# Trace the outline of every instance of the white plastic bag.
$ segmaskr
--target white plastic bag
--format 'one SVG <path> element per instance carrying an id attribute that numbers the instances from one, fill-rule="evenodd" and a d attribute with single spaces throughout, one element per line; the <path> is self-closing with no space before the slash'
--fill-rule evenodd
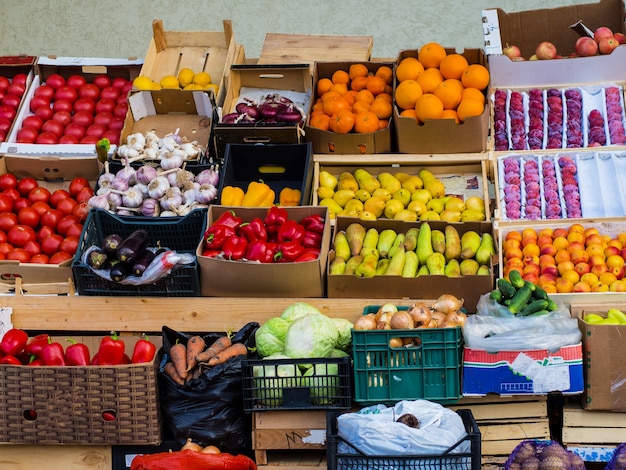
<path id="1" fill-rule="evenodd" d="M 341 414 L 337 419 L 337 428 L 339 436 L 351 445 L 340 442 L 338 449 L 339 453 L 355 453 L 355 449 L 368 456 L 382 455 L 387 456 L 440 455 L 467 436 L 463 421 L 457 413 L 439 404 L 426 400 L 416 400 L 414 401 L 401 401 L 391 408 L 378 405 L 365 408 L 358 412 Z M 412 413 L 419 421 L 420 427 L 416 429 L 395 421 L 405 413 Z M 470 442 L 466 441 L 451 451 L 454 453 L 470 451 Z"/>

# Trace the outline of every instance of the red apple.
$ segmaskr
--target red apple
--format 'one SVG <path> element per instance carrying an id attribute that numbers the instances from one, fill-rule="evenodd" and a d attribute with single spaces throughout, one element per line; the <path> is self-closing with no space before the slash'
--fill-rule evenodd
<path id="1" fill-rule="evenodd" d="M 576 52 L 578 56 L 585 57 L 593 56 L 597 54 L 598 50 L 598 43 L 592 38 L 588 36 L 582 36 L 576 41 L 575 46 Z"/>
<path id="2" fill-rule="evenodd" d="M 514 60 L 517 58 L 521 57 L 521 52 L 518 46 L 514 45 L 508 45 L 508 43 L 504 49 L 503 47 L 503 54 L 506 55 L 509 59 Z"/>
<path id="3" fill-rule="evenodd" d="M 555 45 L 548 41 L 544 41 L 539 44 L 536 49 L 535 54 L 539 60 L 545 60 L 554 59 L 557 55 L 557 51 Z"/>
<path id="4" fill-rule="evenodd" d="M 618 42 L 620 45 L 625 44 L 626 44 L 626 37 L 623 33 L 619 32 L 615 32 L 613 36 Z"/>
<path id="5" fill-rule="evenodd" d="M 613 37 L 613 33 L 611 29 L 607 27 L 603 26 L 597 28 L 594 32 L 594 40 L 599 44 L 602 39 L 605 38 L 611 38 Z"/>
<path id="6" fill-rule="evenodd" d="M 616 39 L 611 36 L 612 37 L 606 38 L 602 38 L 599 43 L 598 47 L 601 54 L 610 54 L 614 49 L 620 45 L 620 44 Z"/>

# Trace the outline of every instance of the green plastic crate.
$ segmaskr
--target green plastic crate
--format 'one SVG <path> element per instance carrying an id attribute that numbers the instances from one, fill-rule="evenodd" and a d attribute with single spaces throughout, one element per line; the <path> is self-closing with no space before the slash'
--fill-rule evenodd
<path id="1" fill-rule="evenodd" d="M 394 403 L 403 400 L 425 399 L 440 403 L 455 403 L 461 396 L 462 332 L 460 327 L 453 328 L 423 328 L 396 330 L 352 330 L 353 372 L 355 386 L 354 401 L 366 405 L 381 403 Z M 414 346 L 397 348 L 388 346 L 390 339 L 395 337 L 400 338 L 414 338 Z M 364 314 L 375 313 L 380 306 L 366 306 Z M 397 307 L 402 311 L 410 307 Z"/>

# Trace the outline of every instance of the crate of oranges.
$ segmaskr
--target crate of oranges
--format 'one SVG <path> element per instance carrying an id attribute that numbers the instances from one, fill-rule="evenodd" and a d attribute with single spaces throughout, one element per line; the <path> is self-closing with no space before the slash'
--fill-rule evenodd
<path id="1" fill-rule="evenodd" d="M 422 46 L 419 50 L 405 50 L 400 52 L 396 64 L 394 82 L 394 96 L 393 107 L 397 149 L 400 153 L 439 154 L 482 152 L 486 150 L 489 121 L 489 109 L 486 96 L 490 77 L 486 58 L 481 49 L 465 49 L 462 53 L 446 48 L 437 43 L 432 42 Z"/>
<path id="2" fill-rule="evenodd" d="M 313 73 L 315 95 L 311 107 L 305 130 L 307 141 L 312 142 L 314 153 L 327 154 L 370 154 L 391 152 L 393 107 L 393 63 L 377 62 L 316 62 Z"/>

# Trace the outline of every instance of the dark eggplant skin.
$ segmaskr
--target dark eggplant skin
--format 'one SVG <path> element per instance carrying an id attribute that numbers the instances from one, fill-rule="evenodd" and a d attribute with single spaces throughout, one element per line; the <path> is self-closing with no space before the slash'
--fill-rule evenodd
<path id="1" fill-rule="evenodd" d="M 132 266 L 128 263 L 120 261 L 112 266 L 110 270 L 110 275 L 113 282 L 119 282 L 132 273 Z"/>
<path id="2" fill-rule="evenodd" d="M 113 233 L 109 235 L 104 238 L 101 247 L 107 254 L 112 255 L 116 255 L 116 252 L 119 246 L 123 241 L 123 237 L 118 234 Z"/>
<path id="3" fill-rule="evenodd" d="M 156 250 L 148 249 L 144 251 L 143 255 L 136 259 L 132 267 L 132 274 L 136 276 L 141 276 L 156 257 L 158 255 L 166 251 L 163 247 Z"/>
<path id="4" fill-rule="evenodd" d="M 104 268 L 107 264 L 109 260 L 109 256 L 103 249 L 99 248 L 95 248 L 94 250 L 90 252 L 87 258 L 87 264 L 95 269 L 100 269 Z"/>
<path id="5" fill-rule="evenodd" d="M 146 250 L 148 242 L 148 232 L 144 229 L 138 229 L 133 232 L 127 237 L 122 242 L 118 247 L 116 253 L 118 259 L 123 262 L 131 264 Z"/>

